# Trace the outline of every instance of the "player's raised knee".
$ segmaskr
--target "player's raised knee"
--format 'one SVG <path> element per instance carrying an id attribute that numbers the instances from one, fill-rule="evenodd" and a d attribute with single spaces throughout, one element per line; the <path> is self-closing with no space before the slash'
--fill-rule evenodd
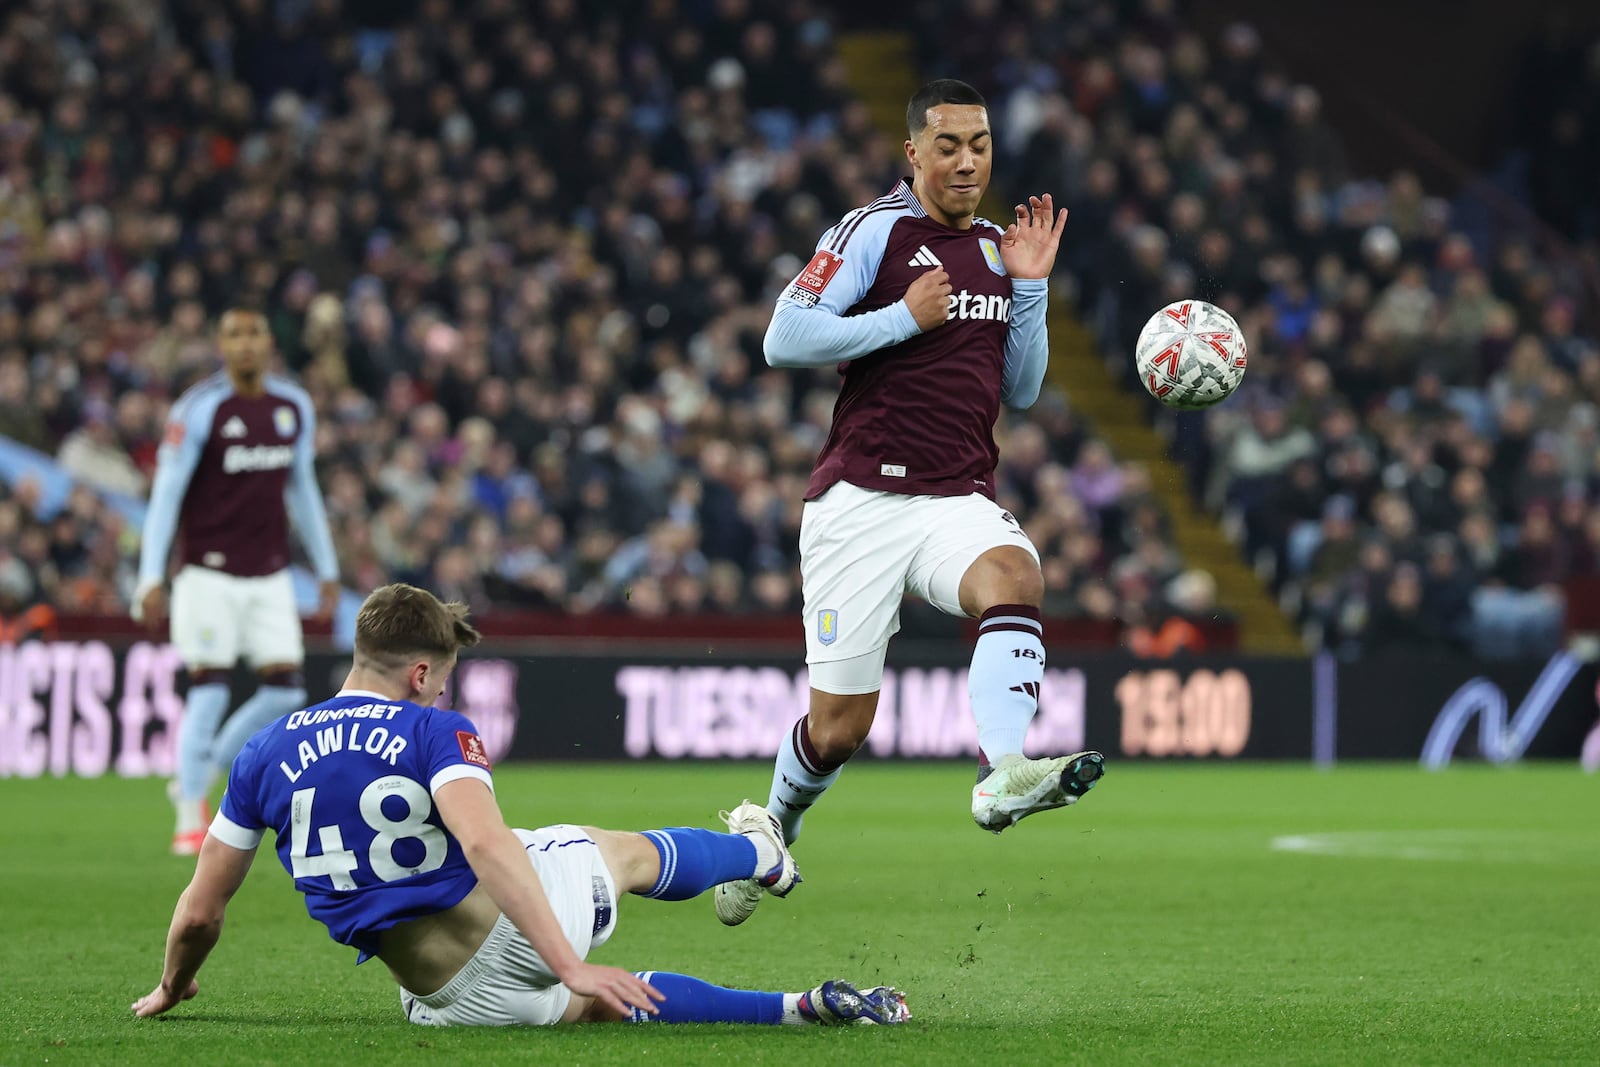
<path id="1" fill-rule="evenodd" d="M 1037 607 L 1042 603 L 1044 589 L 1041 570 L 1033 556 L 1021 548 L 1004 546 L 987 551 L 974 562 L 962 579 L 960 594 L 963 609 L 976 618 L 993 606 L 1003 604 L 1020 604 Z"/>

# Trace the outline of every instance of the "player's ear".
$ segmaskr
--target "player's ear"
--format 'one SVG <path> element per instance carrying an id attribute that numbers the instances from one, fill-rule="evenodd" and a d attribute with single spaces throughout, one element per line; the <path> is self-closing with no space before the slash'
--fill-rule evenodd
<path id="1" fill-rule="evenodd" d="M 407 673 L 407 680 L 411 691 L 410 696 L 416 696 L 426 691 L 429 682 L 432 676 L 432 665 L 428 660 L 422 659 L 412 663 Z"/>
<path id="2" fill-rule="evenodd" d="M 917 164 L 917 147 L 913 139 L 907 138 L 903 146 L 906 157 L 911 166 L 916 170 Z"/>

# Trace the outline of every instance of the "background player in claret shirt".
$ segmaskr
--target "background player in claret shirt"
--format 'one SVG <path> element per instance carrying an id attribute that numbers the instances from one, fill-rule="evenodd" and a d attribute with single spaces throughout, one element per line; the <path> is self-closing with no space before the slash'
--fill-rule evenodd
<path id="1" fill-rule="evenodd" d="M 134 614 L 157 633 L 168 615 L 165 582 L 174 537 L 181 534 L 180 569 L 173 581 L 170 634 L 189 672 L 189 687 L 179 731 L 177 777 L 168 787 L 177 815 L 172 851 L 181 855 L 195 855 L 206 832 L 206 797 L 215 774 L 225 771 L 246 740 L 266 723 L 305 704 L 302 629 L 291 582 L 288 528 L 291 517 L 321 584 L 320 619 L 330 617 L 339 596 L 338 563 L 314 471 L 314 412 L 309 396 L 291 381 L 268 373 L 273 348 L 265 316 L 254 310 L 235 308 L 223 314 L 216 334 L 225 369 L 188 389 L 173 406 L 159 457 L 144 528 Z M 241 653 L 260 676 L 260 688 L 223 723 L 230 701 L 229 677 Z"/>
<path id="2" fill-rule="evenodd" d="M 848 214 L 819 241 L 814 257 L 779 299 L 764 342 L 767 361 L 778 368 L 841 365 L 843 381 L 831 428 L 807 491 L 800 540 L 810 707 L 780 747 L 766 813 L 793 843 L 803 816 L 866 739 L 874 718 L 888 641 L 898 629 L 901 598 L 910 591 L 946 613 L 981 619 L 968 677 L 981 755 L 971 814 L 979 826 L 998 832 L 1034 812 L 1073 803 L 1100 776 L 1104 759 L 1095 751 L 1043 760 L 1023 757 L 1024 737 L 1037 708 L 1045 661 L 1039 609 L 1044 589 L 1037 552 L 1012 516 L 994 504 L 993 478 L 998 456 L 992 433 L 1002 403 L 1023 409 L 1035 402 L 1045 373 L 1047 284 L 1067 212 L 1055 213 L 1050 193 L 1015 206 L 1016 221 L 1004 230 L 974 215 L 991 178 L 992 138 L 984 98 L 966 83 L 941 79 L 919 89 L 908 104 L 905 152 L 914 176 L 883 197 Z M 759 888 L 744 882 L 717 890 L 717 914 L 730 926 L 746 920 L 760 900 Z"/>
<path id="3" fill-rule="evenodd" d="M 196 995 L 195 975 L 218 940 L 227 903 L 243 882 L 266 829 L 274 830 L 280 861 L 290 871 L 312 917 L 324 923 L 335 940 L 383 960 L 400 986 L 406 1018 L 422 1025 L 501 1025 L 593 1021 L 793 1023 L 900 1022 L 909 1017 L 901 994 L 885 986 L 861 991 L 837 979 L 796 994 L 729 990 L 678 974 L 627 971 L 584 961 L 614 931 L 618 890 L 671 900 L 689 899 L 722 880 L 756 877 L 765 890 L 782 896 L 800 880 L 793 861 L 770 824 L 739 835 L 680 827 L 635 835 L 562 824 L 532 831 L 508 829 L 495 798 L 489 761 L 477 730 L 465 716 L 432 708 L 455 665 L 458 649 L 478 642 L 463 605 L 445 604 L 414 586 L 390 585 L 373 592 L 358 615 L 353 668 L 341 692 L 330 701 L 286 716 L 251 738 L 233 765 L 226 793 L 171 922 L 161 983 L 132 1007 L 139 1016 L 157 1015 Z"/>

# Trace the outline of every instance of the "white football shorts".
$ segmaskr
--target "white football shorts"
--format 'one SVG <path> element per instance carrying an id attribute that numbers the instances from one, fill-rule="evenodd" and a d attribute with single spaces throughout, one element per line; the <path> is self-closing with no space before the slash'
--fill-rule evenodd
<path id="1" fill-rule="evenodd" d="M 888 641 L 899 629 L 902 596 L 909 592 L 947 614 L 965 618 L 959 602 L 959 582 L 972 563 L 990 549 L 1010 545 L 1023 548 L 1038 561 L 1038 552 L 1013 516 L 982 494 L 953 497 L 904 495 L 862 488 L 840 481 L 819 498 L 804 505 L 800 536 L 804 626 L 812 687 L 836 694 L 869 693 L 879 689 Z"/>
<path id="2" fill-rule="evenodd" d="M 399 998 L 410 1023 L 433 1026 L 551 1025 L 560 1022 L 573 996 L 509 920 L 502 914 L 481 947 L 457 975 L 438 992 L 422 997 L 402 989 Z M 616 926 L 616 889 L 596 843 L 578 825 L 560 824 L 534 830 L 516 829 L 563 932 L 581 959 L 608 940 Z"/>
<path id="3" fill-rule="evenodd" d="M 188 668 L 232 668 L 241 656 L 253 667 L 281 664 L 300 666 L 304 660 L 303 634 L 290 573 L 287 569 L 262 577 L 242 577 L 191 564 L 181 569 L 172 582 L 170 637 Z"/>

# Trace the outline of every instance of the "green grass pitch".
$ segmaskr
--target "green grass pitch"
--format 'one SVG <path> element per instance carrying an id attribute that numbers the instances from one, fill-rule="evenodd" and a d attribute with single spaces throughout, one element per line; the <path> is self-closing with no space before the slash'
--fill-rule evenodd
<path id="1" fill-rule="evenodd" d="M 708 902 L 625 901 L 617 935 L 595 958 L 629 968 L 678 970 L 728 984 L 793 991 L 835 975 L 902 986 L 916 1018 L 897 1030 L 615 1026 L 536 1031 L 437 1031 L 407 1026 L 381 964 L 362 966 L 307 918 L 275 856 L 264 853 L 232 910 L 221 944 L 200 977 L 201 995 L 162 1020 L 134 1021 L 127 1007 L 157 981 L 165 924 L 191 864 L 164 855 L 169 813 L 158 781 L 0 781 L 0 909 L 7 931 L 0 943 L 0 1064 L 697 1064 L 1250 1064 L 1595 1063 L 1600 1057 L 1600 785 L 1568 764 L 1424 773 L 1410 767 L 1149 766 L 1113 762 L 1103 783 L 1077 808 L 1039 815 L 997 838 L 976 830 L 967 815 L 970 768 L 952 764 L 853 767 L 811 817 L 796 853 L 808 881 L 786 901 L 768 900 L 745 927 L 718 925 Z M 578 820 L 616 828 L 715 823 L 714 812 L 766 789 L 767 768 L 748 766 L 515 766 L 498 771 L 500 799 L 514 826 Z"/>

